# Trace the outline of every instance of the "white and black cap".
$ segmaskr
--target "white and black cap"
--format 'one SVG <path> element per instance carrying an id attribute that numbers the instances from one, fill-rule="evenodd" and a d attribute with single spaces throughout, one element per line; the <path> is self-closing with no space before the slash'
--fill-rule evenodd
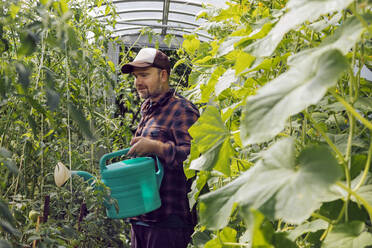
<path id="1" fill-rule="evenodd" d="M 168 56 L 166 55 L 162 52 L 154 48 L 144 48 L 139 51 L 139 52 L 133 61 L 129 63 L 123 65 L 121 69 L 122 73 L 130 73 L 132 72 L 134 67 L 136 67 L 143 68 L 152 66 L 158 68 L 167 70 L 168 74 L 170 74 L 170 64 Z"/>

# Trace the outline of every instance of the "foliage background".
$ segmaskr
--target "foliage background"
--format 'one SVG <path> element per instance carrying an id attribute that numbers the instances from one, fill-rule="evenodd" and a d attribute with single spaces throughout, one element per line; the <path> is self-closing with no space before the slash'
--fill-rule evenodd
<path id="1" fill-rule="evenodd" d="M 295 0 L 255 1 L 228 1 L 226 9 L 219 9 L 209 6 L 198 16 L 207 20 L 203 28 L 215 38 L 211 43 L 201 43 L 196 35 L 186 35 L 182 47 L 169 53 L 174 63 L 172 85 L 200 106 L 202 116 L 190 130 L 193 140 L 192 150 L 185 167 L 186 176 L 194 178 L 193 188 L 189 195 L 191 205 L 197 204 L 200 220 L 193 236 L 193 247 L 365 247 L 372 246 L 371 224 L 372 204 L 370 167 L 372 152 L 371 131 L 372 83 L 360 75 L 363 67 L 371 68 L 371 5 L 369 0 Z M 0 194 L 0 210 L 1 245 L 5 247 L 30 247 L 35 240 L 40 247 L 108 247 L 128 247 L 129 226 L 122 221 L 106 219 L 102 204 L 103 196 L 78 179 L 70 180 L 65 187 L 55 188 L 52 174 L 55 164 L 60 160 L 73 170 L 85 170 L 98 174 L 98 160 L 105 153 L 127 147 L 138 120 L 139 100 L 133 89 L 130 76 L 117 75 L 118 69 L 106 55 L 111 42 L 122 46 L 121 57 L 123 63 L 134 56 L 137 50 L 120 43 L 107 28 L 89 15 L 94 6 L 106 5 L 104 13 L 111 16 L 110 26 L 115 27 L 116 9 L 107 1 L 48 1 L 32 2 L 12 0 L 0 3 L 0 47 L 1 53 L 0 86 Z M 38 214 L 45 218 L 37 230 L 35 219 Z M 143 35 L 153 36 L 150 30 L 144 30 Z"/>

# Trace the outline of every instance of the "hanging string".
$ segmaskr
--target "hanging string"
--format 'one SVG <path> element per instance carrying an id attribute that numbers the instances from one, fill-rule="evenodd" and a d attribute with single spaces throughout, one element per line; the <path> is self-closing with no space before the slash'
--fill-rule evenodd
<path id="1" fill-rule="evenodd" d="M 66 80 L 66 84 L 67 90 L 66 88 L 67 98 L 67 122 L 68 142 L 68 147 L 69 167 L 70 172 L 72 169 L 72 156 L 71 141 L 71 137 L 70 118 L 70 113 L 69 104 L 70 98 L 69 83 L 70 75 L 68 63 L 68 56 L 67 47 L 67 43 L 66 41 L 65 48 L 65 60 Z M 72 202 L 72 178 L 71 176 L 70 180 L 70 184 L 71 200 Z"/>

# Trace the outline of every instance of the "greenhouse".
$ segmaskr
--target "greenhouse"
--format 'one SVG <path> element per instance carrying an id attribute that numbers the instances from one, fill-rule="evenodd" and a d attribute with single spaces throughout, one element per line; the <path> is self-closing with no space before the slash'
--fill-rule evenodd
<path id="1" fill-rule="evenodd" d="M 0 72 L 0 247 L 100 247 L 215 248 L 240 247 L 263 248 L 372 248 L 372 3 L 368 0 L 80 0 L 1 1 L 0 24 L 1 67 Z"/>

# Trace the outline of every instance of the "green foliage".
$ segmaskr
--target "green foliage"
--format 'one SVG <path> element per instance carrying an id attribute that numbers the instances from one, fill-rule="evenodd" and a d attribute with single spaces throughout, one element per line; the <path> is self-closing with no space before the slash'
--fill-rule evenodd
<path id="1" fill-rule="evenodd" d="M 116 109 L 111 104 L 121 81 L 116 78 L 116 68 L 106 55 L 109 43 L 118 44 L 107 27 L 91 16 L 93 1 L 82 2 L 60 0 L 56 1 L 1 1 L 0 6 L 0 65 L 0 191 L 1 205 L 0 210 L 1 247 L 29 247 L 36 240 L 40 247 L 103 247 L 107 245 L 122 247 L 128 244 L 128 226 L 120 222 L 108 220 L 104 212 L 102 196 L 93 195 L 92 191 L 84 188 L 75 181 L 58 190 L 54 183 L 52 173 L 57 162 L 61 161 L 75 169 L 86 170 L 98 175 L 98 162 L 103 153 L 128 146 L 131 136 L 131 127 L 120 128 L 123 122 L 135 124 L 139 117 L 115 116 Z M 38 226 L 29 217 L 44 216 L 44 199 L 46 195 L 50 197 L 49 216 L 48 221 Z M 79 220 L 80 210 L 84 203 L 87 207 L 88 215 Z M 111 3 L 105 1 L 107 11 L 114 13 Z M 124 91 L 122 98 L 129 101 L 131 92 Z"/>
<path id="2" fill-rule="evenodd" d="M 209 7 L 198 16 L 208 21 L 204 28 L 215 39 L 206 46 L 187 43 L 183 44 L 183 63 L 192 64 L 194 69 L 189 78 L 191 84 L 189 95 L 196 102 L 202 104 L 202 115 L 196 124 L 189 129 L 193 139 L 190 157 L 184 168 L 190 176 L 195 171 L 196 177 L 189 197 L 192 204 L 198 203 L 200 223 L 194 235 L 207 244 L 218 246 L 277 247 L 366 247 L 372 245 L 370 227 L 372 212 L 370 170 L 372 152 L 371 133 L 372 129 L 370 101 L 372 92 L 364 86 L 371 79 L 362 78 L 361 67 L 370 65 L 371 39 L 371 7 L 369 1 L 351 1 L 330 0 L 320 1 L 285 0 L 279 1 L 231 1 L 222 9 Z M 217 238 L 225 227 L 236 231 L 236 241 L 222 242 Z"/>

